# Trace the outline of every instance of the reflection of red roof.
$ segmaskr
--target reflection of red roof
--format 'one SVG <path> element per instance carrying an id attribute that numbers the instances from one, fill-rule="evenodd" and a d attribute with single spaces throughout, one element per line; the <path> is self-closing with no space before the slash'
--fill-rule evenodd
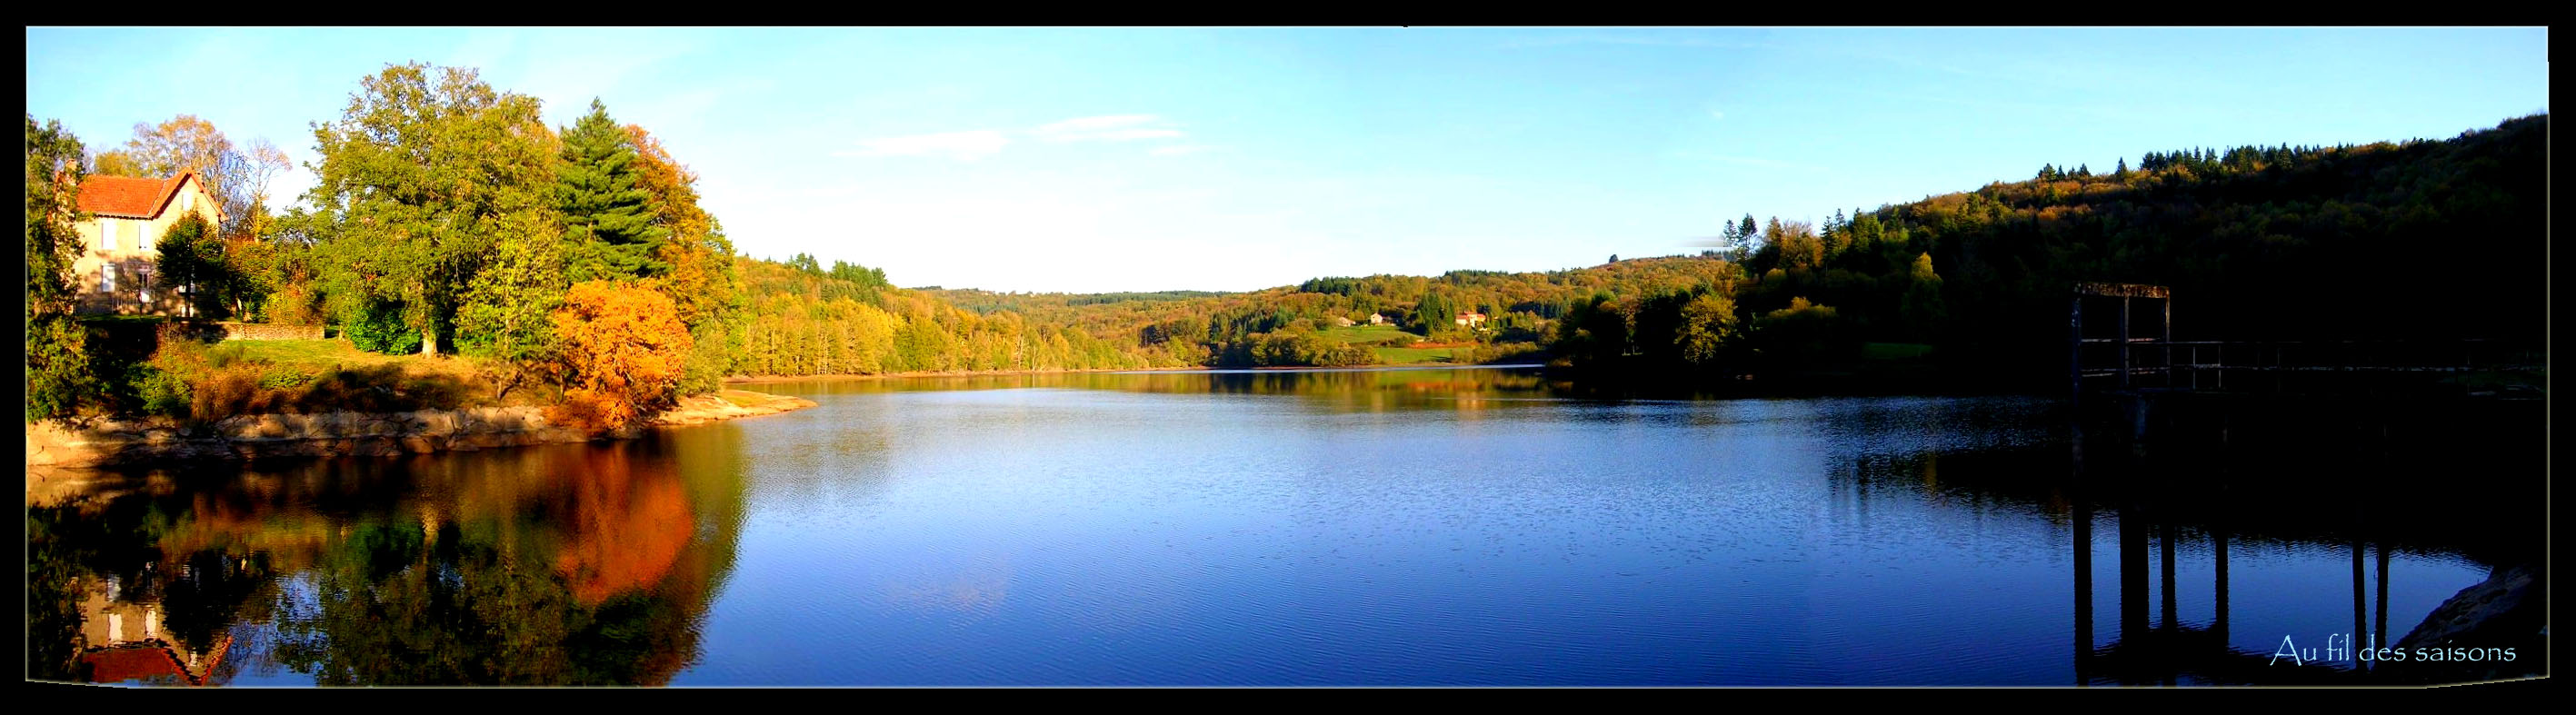
<path id="1" fill-rule="evenodd" d="M 120 647 L 90 651 L 81 658 L 91 666 L 90 681 L 100 683 L 116 683 L 162 677 L 173 677 L 188 685 L 206 685 L 206 674 L 190 674 L 181 657 L 166 644 L 155 641 L 154 645 Z M 211 675 L 231 643 L 227 634 L 219 638 L 202 669 Z"/>
<path id="2" fill-rule="evenodd" d="M 98 175 L 85 177 L 79 185 L 78 206 L 80 210 L 104 216 L 124 218 L 151 218 L 159 214 L 195 174 L 189 172 L 165 179 Z M 220 215 L 220 207 L 209 205 L 213 209 Z"/>

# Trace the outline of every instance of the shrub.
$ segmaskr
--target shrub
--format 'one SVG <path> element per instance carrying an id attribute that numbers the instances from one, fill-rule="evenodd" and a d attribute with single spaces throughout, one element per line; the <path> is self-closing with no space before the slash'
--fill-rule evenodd
<path id="1" fill-rule="evenodd" d="M 596 432 L 630 426 L 671 404 L 695 341 L 677 317 L 676 305 L 665 295 L 639 286 L 606 281 L 592 281 L 574 285 L 552 317 L 563 347 L 566 400 L 557 408 L 556 421 Z"/>
<path id="2" fill-rule="evenodd" d="M 385 354 L 410 354 L 420 351 L 421 336 L 402 321 L 400 307 L 390 304 L 379 303 L 371 305 L 356 319 L 343 326 L 342 332 L 358 349 Z"/>
<path id="3" fill-rule="evenodd" d="M 185 377 L 147 363 L 136 366 L 134 383 L 141 406 L 141 411 L 147 414 L 181 417 L 188 416 L 193 393 Z"/>

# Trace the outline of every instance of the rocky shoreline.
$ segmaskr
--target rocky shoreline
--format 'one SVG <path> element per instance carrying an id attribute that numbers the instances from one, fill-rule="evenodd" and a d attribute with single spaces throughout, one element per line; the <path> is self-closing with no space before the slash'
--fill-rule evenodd
<path id="1" fill-rule="evenodd" d="M 728 389 L 718 395 L 692 397 L 643 426 L 603 436 L 555 425 L 539 407 L 493 407 L 387 413 L 247 414 L 207 424 L 190 424 L 165 418 L 96 421 L 84 424 L 50 421 L 26 426 L 26 446 L 28 467 L 81 468 L 168 461 L 258 459 L 276 457 L 385 456 L 635 437 L 649 429 L 779 413 L 814 406 L 811 400 Z"/>

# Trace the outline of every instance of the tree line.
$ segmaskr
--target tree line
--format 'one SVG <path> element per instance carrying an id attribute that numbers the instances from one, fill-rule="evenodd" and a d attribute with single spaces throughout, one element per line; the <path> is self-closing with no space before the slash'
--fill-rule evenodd
<path id="1" fill-rule="evenodd" d="M 609 423 L 629 421 L 734 376 L 1170 367 L 1370 364 L 1374 354 L 1326 336 L 1343 323 L 1389 322 L 1428 343 L 1544 351 L 1577 370 L 1715 378 L 1851 362 L 1871 342 L 1925 346 L 1951 368 L 2035 374 L 2061 353 L 2065 288 L 2076 280 L 2156 283 L 2176 288 L 2176 326 L 2187 335 L 2254 338 L 2455 336 L 2530 337 L 2539 312 L 2546 114 L 2445 141 L 2153 152 L 2104 172 L 2046 164 L 2033 179 L 1803 221 L 1726 220 L 1718 250 L 1547 272 L 1453 271 L 1437 276 L 1322 277 L 1262 291 L 1077 294 L 895 288 L 882 269 L 799 254 L 778 262 L 738 255 L 717 219 L 700 206 L 695 174 L 644 127 L 616 122 L 598 100 L 569 127 L 547 127 L 536 98 L 491 88 L 472 69 L 393 64 L 363 79 L 338 119 L 314 125 L 317 182 L 297 208 L 272 215 L 266 186 L 285 160 L 263 141 L 238 151 L 211 124 L 183 114 L 94 157 L 57 124 L 28 119 L 29 418 L 103 410 L 125 377 L 91 364 L 67 269 L 79 250 L 72 192 L 85 174 L 201 172 L 225 209 L 223 225 L 181 224 L 162 239 L 163 281 L 186 281 L 198 316 L 332 326 L 359 348 L 388 353 L 461 354 L 488 365 L 502 390 L 551 389 L 576 412 Z M 2482 247 L 2466 261 L 2407 264 L 2444 246 Z"/>

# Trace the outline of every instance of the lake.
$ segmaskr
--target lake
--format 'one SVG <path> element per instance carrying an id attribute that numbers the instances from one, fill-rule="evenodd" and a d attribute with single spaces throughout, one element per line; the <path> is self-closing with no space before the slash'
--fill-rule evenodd
<path id="1" fill-rule="evenodd" d="M 2355 664 L 2266 662 L 2289 636 L 2305 649 L 2360 628 L 2392 643 L 2448 597 L 2486 577 L 2492 545 L 2450 527 L 2462 517 L 2394 518 L 2421 498 L 2351 478 L 2383 460 L 2282 449 L 2270 453 L 2336 480 L 2248 475 L 2261 461 L 2229 456 L 2238 473 L 2212 479 L 2208 462 L 2133 460 L 2120 469 L 2078 466 L 2060 400 L 2014 396 L 1737 399 L 1601 397 L 1513 368 L 1092 374 L 789 382 L 754 387 L 818 401 L 807 411 L 671 430 L 641 440 L 418 456 L 123 469 L 30 487 L 30 647 L 38 676 L 140 684 L 1165 685 L 2053 685 L 2088 683 L 2334 682 L 2361 672 Z"/>

